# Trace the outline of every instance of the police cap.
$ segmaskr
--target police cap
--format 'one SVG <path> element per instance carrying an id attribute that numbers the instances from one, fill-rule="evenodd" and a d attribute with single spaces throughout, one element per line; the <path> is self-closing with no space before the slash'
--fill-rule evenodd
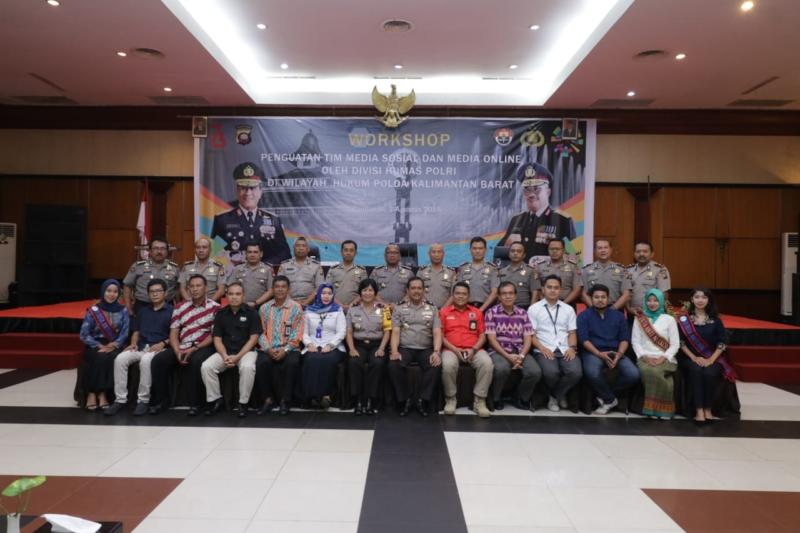
<path id="1" fill-rule="evenodd" d="M 233 172 L 233 177 L 237 185 L 244 186 L 259 186 L 263 178 L 263 173 L 259 166 L 251 162 L 245 162 L 237 165 Z"/>
<path id="2" fill-rule="evenodd" d="M 551 187 L 552 181 L 552 176 L 548 169 L 539 163 L 526 163 L 518 172 L 518 178 L 521 182 L 523 187 L 531 187 L 540 186 L 546 184 Z"/>

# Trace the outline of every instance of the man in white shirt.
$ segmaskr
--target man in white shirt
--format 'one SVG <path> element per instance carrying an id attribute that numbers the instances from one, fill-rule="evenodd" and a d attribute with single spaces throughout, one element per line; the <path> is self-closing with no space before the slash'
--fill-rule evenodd
<path id="1" fill-rule="evenodd" d="M 544 380 L 550 390 L 551 395 L 548 404 L 548 409 L 555 411 L 568 407 L 566 397 L 569 390 L 580 381 L 582 374 L 581 362 L 577 357 L 577 335 L 576 314 L 572 307 L 559 300 L 561 281 L 557 275 L 549 275 L 541 281 L 544 298 L 529 307 L 528 314 L 534 330 L 533 345 L 535 349 L 535 358 L 542 370 Z"/>

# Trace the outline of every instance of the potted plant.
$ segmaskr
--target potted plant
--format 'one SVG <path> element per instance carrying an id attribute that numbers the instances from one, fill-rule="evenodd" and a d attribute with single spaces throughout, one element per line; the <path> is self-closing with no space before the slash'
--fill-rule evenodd
<path id="1" fill-rule="evenodd" d="M 38 476 L 29 478 L 21 478 L 16 480 L 7 486 L 0 494 L 4 497 L 12 498 L 17 497 L 16 512 L 12 513 L 7 510 L 4 506 L 0 505 L 0 511 L 5 512 L 6 526 L 6 533 L 19 533 L 20 529 L 20 519 L 22 515 L 28 507 L 30 500 L 30 491 L 35 488 L 43 484 L 46 480 L 46 476 Z"/>

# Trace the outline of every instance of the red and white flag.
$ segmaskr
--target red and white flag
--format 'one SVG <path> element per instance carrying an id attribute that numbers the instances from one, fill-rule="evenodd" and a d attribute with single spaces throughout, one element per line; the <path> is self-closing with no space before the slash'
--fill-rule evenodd
<path id="1" fill-rule="evenodd" d="M 147 260 L 148 254 L 149 256 L 147 246 L 149 242 L 150 230 L 150 220 L 148 208 L 148 185 L 146 180 L 142 193 L 136 227 L 139 233 L 139 244 L 142 248 L 140 250 L 140 257 Z"/>

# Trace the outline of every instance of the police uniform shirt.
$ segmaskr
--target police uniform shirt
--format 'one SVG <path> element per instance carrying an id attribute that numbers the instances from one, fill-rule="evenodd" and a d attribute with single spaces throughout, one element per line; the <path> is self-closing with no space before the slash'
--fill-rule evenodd
<path id="1" fill-rule="evenodd" d="M 609 261 L 605 265 L 599 262 L 592 263 L 583 267 L 582 276 L 584 285 L 587 292 L 594 284 L 602 284 L 609 288 L 609 305 L 611 305 L 619 299 L 624 291 L 631 289 L 631 280 L 630 275 L 621 264 Z"/>
<path id="2" fill-rule="evenodd" d="M 635 263 L 626 267 L 627 271 L 631 277 L 632 287 L 632 297 L 630 301 L 631 307 L 644 307 L 644 296 L 649 289 L 656 288 L 663 292 L 670 290 L 671 286 L 670 278 L 668 270 L 665 266 L 651 260 L 645 267 L 641 268 Z"/>
<path id="3" fill-rule="evenodd" d="M 291 257 L 289 246 L 279 217 L 273 213 L 260 208 L 248 213 L 240 207 L 214 216 L 211 238 L 219 237 L 226 242 L 225 249 L 234 263 L 245 263 L 245 245 L 250 242 L 258 242 L 263 252 L 263 261 L 270 264 L 278 264 Z"/>
<path id="4" fill-rule="evenodd" d="M 534 275 L 537 285 L 537 290 L 541 289 L 542 280 L 551 275 L 556 275 L 560 277 L 561 281 L 561 289 L 559 299 L 564 300 L 571 291 L 576 287 L 583 287 L 583 282 L 581 276 L 581 271 L 576 261 L 572 259 L 568 259 L 555 263 L 550 258 L 537 261 L 534 266 Z"/>
<path id="5" fill-rule="evenodd" d="M 476 267 L 472 262 L 465 262 L 458 268 L 457 279 L 458 283 L 462 281 L 468 284 L 470 288 L 469 302 L 478 302 L 482 304 L 492 290 L 498 287 L 499 283 L 498 271 L 495 265 L 484 262 Z"/>
<path id="6" fill-rule="evenodd" d="M 238 265 L 232 270 L 228 277 L 227 282 L 229 284 L 235 281 L 241 282 L 243 287 L 244 297 L 244 302 L 254 302 L 272 287 L 273 279 L 273 271 L 271 266 L 259 261 L 257 265 L 252 267 L 246 263 Z"/>
<path id="7" fill-rule="evenodd" d="M 203 276 L 207 282 L 207 297 L 211 298 L 216 292 L 220 284 L 225 285 L 225 270 L 222 264 L 210 258 L 203 267 L 196 259 L 194 260 L 185 262 L 179 277 L 179 283 L 185 286 L 192 275 L 199 274 Z"/>
<path id="8" fill-rule="evenodd" d="M 519 266 L 515 267 L 510 264 L 499 270 L 498 276 L 501 283 L 507 281 L 514 283 L 517 292 L 514 304 L 520 307 L 526 308 L 530 305 L 532 298 L 532 293 L 539 289 L 538 281 L 534 276 L 534 269 L 522 262 Z"/>
<path id="9" fill-rule="evenodd" d="M 526 212 L 515 215 L 511 220 L 505 234 L 499 242 L 505 243 L 509 236 L 516 234 L 520 236 L 523 245 L 525 249 L 525 260 L 535 256 L 548 256 L 548 242 L 552 239 L 562 239 L 566 237 L 571 240 L 575 240 L 576 234 L 572 218 L 552 209 L 548 206 L 539 217 L 533 212 Z"/>
<path id="10" fill-rule="evenodd" d="M 374 279 L 378 285 L 379 289 L 378 296 L 385 302 L 393 304 L 399 303 L 405 297 L 407 281 L 413 276 L 413 271 L 407 266 L 401 264 L 394 268 L 390 268 L 385 265 L 375 267 L 371 273 L 370 278 Z"/>
<path id="11" fill-rule="evenodd" d="M 344 264 L 340 263 L 329 269 L 326 280 L 326 282 L 334 286 L 336 300 L 344 305 L 349 305 L 358 295 L 358 287 L 361 281 L 367 278 L 367 274 L 364 267 L 354 264 L 347 267 Z"/>
<path id="12" fill-rule="evenodd" d="M 456 276 L 455 270 L 443 265 L 440 270 L 436 271 L 430 264 L 418 269 L 417 276 L 423 280 L 425 288 L 425 299 L 433 304 L 438 308 L 442 308 L 449 298 L 452 292 L 452 288 L 455 282 Z"/>
<path id="13" fill-rule="evenodd" d="M 128 272 L 123 280 L 123 284 L 134 289 L 134 298 L 141 301 L 150 302 L 147 290 L 147 284 L 153 279 L 162 279 L 167 283 L 166 300 L 168 303 L 174 299 L 176 292 L 179 274 L 179 270 L 177 264 L 171 261 L 166 260 L 160 264 L 155 263 L 150 259 L 139 261 L 132 264 Z"/>
<path id="14" fill-rule="evenodd" d="M 405 301 L 396 307 L 392 317 L 392 327 L 400 329 L 400 347 L 412 349 L 428 349 L 433 347 L 433 329 L 441 327 L 438 309 L 430 303 L 424 301 L 417 305 Z"/>
<path id="15" fill-rule="evenodd" d="M 282 262 L 279 268 L 278 275 L 283 275 L 290 279 L 290 297 L 296 301 L 301 302 L 305 300 L 312 294 L 316 292 L 318 286 L 324 281 L 322 268 L 318 262 L 308 256 L 302 264 L 298 264 L 294 258 Z"/>
<path id="16" fill-rule="evenodd" d="M 373 310 L 369 312 L 359 304 L 351 307 L 348 311 L 346 317 L 347 323 L 347 327 L 352 329 L 353 338 L 359 340 L 380 341 L 384 333 L 384 319 L 385 307 L 381 304 L 375 302 Z"/>

